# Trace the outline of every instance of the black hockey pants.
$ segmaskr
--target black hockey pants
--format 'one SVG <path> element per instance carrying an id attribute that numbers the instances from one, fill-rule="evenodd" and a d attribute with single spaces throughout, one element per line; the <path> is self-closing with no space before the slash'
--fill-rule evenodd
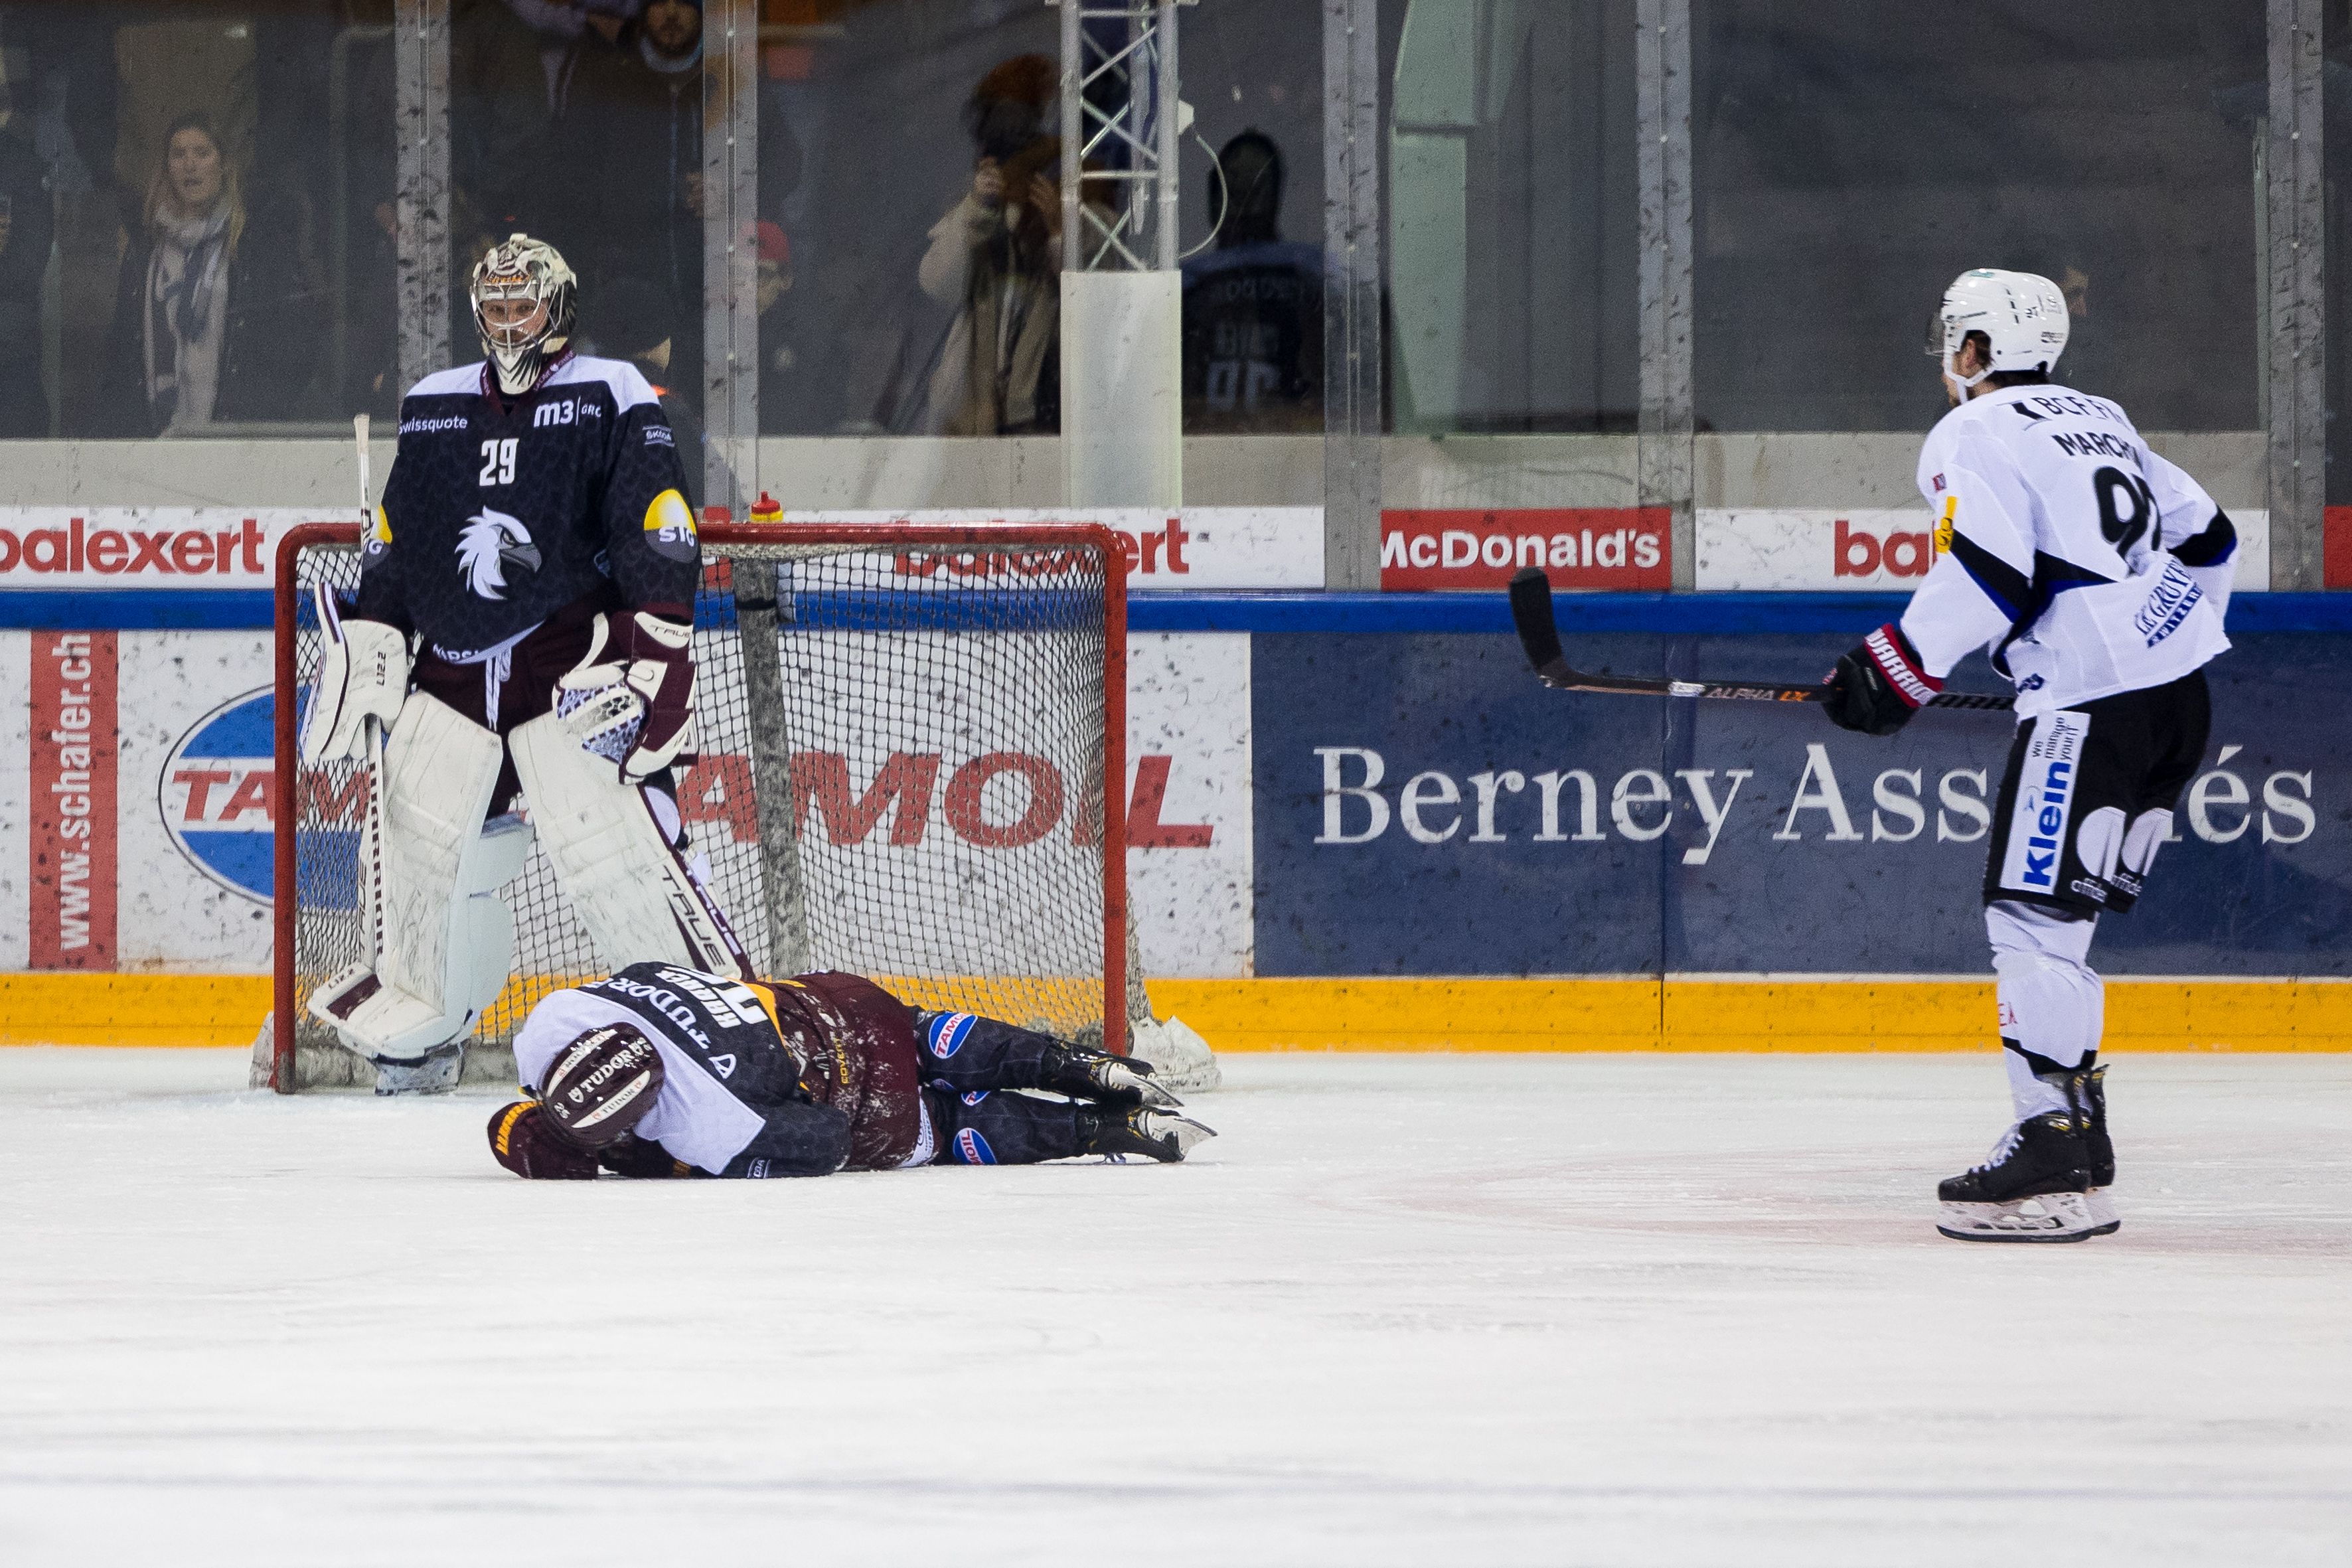
<path id="1" fill-rule="evenodd" d="M 1041 1087 L 1045 1053 L 1059 1045 L 1050 1037 L 973 1014 L 916 1011 L 914 1018 L 939 1163 L 1025 1164 L 1069 1157 L 1083 1152 L 1079 1105 L 1001 1091 Z"/>

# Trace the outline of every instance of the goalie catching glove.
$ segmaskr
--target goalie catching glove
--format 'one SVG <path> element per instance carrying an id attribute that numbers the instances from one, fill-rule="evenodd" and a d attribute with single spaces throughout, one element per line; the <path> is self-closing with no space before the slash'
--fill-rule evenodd
<path id="1" fill-rule="evenodd" d="M 328 762 L 362 759 L 364 721 L 373 716 L 388 735 L 406 699 L 410 665 L 407 637 L 397 628 L 382 621 L 342 617 L 329 587 L 322 583 L 315 586 L 313 601 L 321 638 L 320 662 L 303 718 L 299 750 L 303 767 L 315 768 Z"/>
<path id="2" fill-rule="evenodd" d="M 619 621 L 616 638 L 611 616 L 596 616 L 588 654 L 557 683 L 554 704 L 564 726 L 585 751 L 616 763 L 623 783 L 636 784 L 691 755 L 696 740 L 692 701 L 692 626 L 640 610 Z"/>
<path id="3" fill-rule="evenodd" d="M 1844 729 L 1874 735 L 1892 735 L 1943 689 L 1944 680 L 1926 673 L 1916 649 L 1895 624 L 1890 623 L 1873 632 L 1860 646 L 1840 658 L 1826 682 L 1829 690 L 1822 705 L 1832 722 Z"/>

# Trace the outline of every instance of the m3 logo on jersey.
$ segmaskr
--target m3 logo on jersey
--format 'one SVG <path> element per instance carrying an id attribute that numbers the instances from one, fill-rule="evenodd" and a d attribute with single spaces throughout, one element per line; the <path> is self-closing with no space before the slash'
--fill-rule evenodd
<path id="1" fill-rule="evenodd" d="M 928 1028 L 927 1047 L 937 1059 L 945 1060 L 955 1055 L 969 1036 L 977 1020 L 972 1015 L 955 1013 L 933 1017 Z"/>
<path id="2" fill-rule="evenodd" d="M 955 1141 L 959 1160 L 967 1164 L 992 1164 L 998 1163 L 992 1150 L 983 1137 L 976 1130 L 966 1128 L 958 1131 Z"/>
<path id="3" fill-rule="evenodd" d="M 2002 887 L 2026 892 L 2054 893 L 2089 720 L 2087 714 L 2063 710 L 2038 719 L 2022 766 L 2003 860 Z"/>
<path id="4" fill-rule="evenodd" d="M 540 568 L 542 558 L 525 526 L 514 516 L 486 507 L 466 521 L 456 552 L 471 593 L 488 601 L 503 601 L 507 585 L 505 568 L 509 563 L 534 572 Z"/>
<path id="5" fill-rule="evenodd" d="M 693 561 L 698 552 L 698 536 L 692 510 L 677 489 L 666 489 L 648 506 L 642 524 L 646 545 L 667 559 L 681 562 Z"/>
<path id="6" fill-rule="evenodd" d="M 533 412 L 533 428 L 565 426 L 574 424 L 578 417 L 579 403 L 575 397 L 542 403 Z"/>

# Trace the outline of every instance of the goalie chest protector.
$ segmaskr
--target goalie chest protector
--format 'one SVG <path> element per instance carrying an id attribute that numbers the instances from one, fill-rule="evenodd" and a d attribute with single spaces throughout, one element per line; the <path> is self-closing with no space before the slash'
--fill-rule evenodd
<path id="1" fill-rule="evenodd" d="M 673 435 L 653 389 L 634 365 L 609 360 L 573 357 L 558 365 L 534 392 L 511 399 L 491 395 L 478 363 L 427 376 L 404 398 L 396 456 L 373 531 L 363 544 L 357 615 L 412 625 L 440 650 L 460 654 L 494 647 L 583 598 L 597 596 L 635 608 L 691 606 L 700 577 L 700 547 Z"/>

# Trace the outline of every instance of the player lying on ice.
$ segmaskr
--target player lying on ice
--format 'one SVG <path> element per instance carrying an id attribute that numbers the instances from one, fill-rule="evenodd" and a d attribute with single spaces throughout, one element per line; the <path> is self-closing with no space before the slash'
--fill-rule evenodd
<path id="1" fill-rule="evenodd" d="M 348 607 L 320 595 L 321 660 L 299 740 L 304 765 L 344 759 L 373 762 L 382 794 L 381 833 L 373 814 L 361 858 L 368 955 L 314 992 L 308 1009 L 376 1068 L 378 1093 L 442 1092 L 457 1082 L 466 1037 L 508 978 L 515 927 L 496 889 L 520 873 L 536 832 L 567 901 L 609 965 L 655 958 L 744 977 L 751 973 L 682 830 L 674 774 L 695 760 L 692 620 L 702 556 L 675 440 L 652 388 L 631 364 L 572 354 L 574 275 L 553 247 L 518 233 L 483 257 L 469 289 L 486 360 L 425 377 L 403 398 L 396 458 L 362 554 L 359 589 Z M 511 814 L 519 795 L 530 805 L 531 824 Z"/>
<path id="2" fill-rule="evenodd" d="M 1171 1110 L 1181 1102 L 1152 1081 L 1150 1067 L 987 1017 L 911 1009 L 866 979 L 835 972 L 749 983 L 678 966 L 646 962 L 589 984 L 555 991 L 538 1003 L 513 1041 L 519 1076 L 533 1096 L 501 1108 L 488 1127 L 493 1156 L 514 1174 L 535 1179 L 593 1179 L 601 1170 L 629 1177 L 784 1177 L 947 1163 L 1024 1164 L 1077 1156 L 1133 1154 L 1174 1163 L 1213 1131 Z"/>
<path id="3" fill-rule="evenodd" d="M 2118 405 L 2053 384 L 2050 374 L 2067 341 L 2067 304 L 2053 282 L 2034 275 L 1979 268 L 1961 275 L 1945 294 L 1929 342 L 1953 407 L 1928 436 L 1916 470 L 1919 489 L 1937 515 L 1935 564 L 1902 615 L 1838 662 L 1826 708 L 1835 723 L 1877 736 L 1894 733 L 1937 690 L 1958 658 L 1981 646 L 2017 690 L 2018 727 L 1999 791 L 1982 893 L 1996 974 L 2000 1027 L 2016 1119 L 1986 1163 L 1940 1184 L 1944 1236 L 1968 1240 L 2065 1242 L 2114 1232 L 2120 1224 L 2105 1192 L 2116 1173 L 2097 1050 L 2103 1032 L 2103 982 L 2085 962 L 2098 919 L 2132 909 L 2170 827 L 2176 797 L 2200 767 L 2210 725 L 2205 664 L 2230 647 L 2222 626 L 2234 569 L 2235 529 L 2192 478 L 2148 448 Z"/>

